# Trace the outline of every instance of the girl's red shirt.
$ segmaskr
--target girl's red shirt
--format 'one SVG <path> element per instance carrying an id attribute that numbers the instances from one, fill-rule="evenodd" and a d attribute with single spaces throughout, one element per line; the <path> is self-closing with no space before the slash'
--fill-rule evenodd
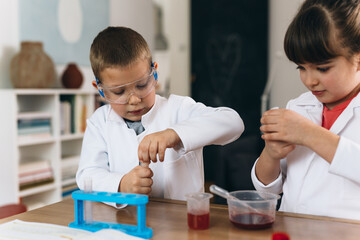
<path id="1" fill-rule="evenodd" d="M 357 94 L 350 99 L 338 105 L 332 109 L 330 110 L 324 105 L 322 116 L 322 127 L 323 127 L 329 130 L 333 124 L 336 120 L 349 104 L 351 101 Z"/>

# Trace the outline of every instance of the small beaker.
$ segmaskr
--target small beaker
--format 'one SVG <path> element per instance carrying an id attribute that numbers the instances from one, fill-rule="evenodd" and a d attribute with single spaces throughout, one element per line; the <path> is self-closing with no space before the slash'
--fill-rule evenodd
<path id="1" fill-rule="evenodd" d="M 190 193 L 186 195 L 185 196 L 187 200 L 187 213 L 188 227 L 191 229 L 197 230 L 201 230 L 208 229 L 210 224 L 210 198 L 214 196 L 213 195 L 209 193 L 203 193 L 197 192 L 199 193 Z"/>

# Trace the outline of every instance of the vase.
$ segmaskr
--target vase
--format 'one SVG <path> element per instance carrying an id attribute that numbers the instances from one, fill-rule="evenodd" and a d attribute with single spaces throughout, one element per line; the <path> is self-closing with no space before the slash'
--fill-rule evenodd
<path id="1" fill-rule="evenodd" d="M 81 72 L 75 63 L 69 63 L 67 66 L 67 67 L 63 73 L 61 78 L 63 86 L 66 88 L 80 88 L 82 84 L 83 80 L 83 76 Z"/>
<path id="2" fill-rule="evenodd" d="M 18 88 L 44 88 L 51 87 L 54 85 L 56 77 L 55 72 L 55 67 L 53 62 L 49 56 L 44 52 L 42 42 L 32 42 L 26 41 L 21 43 L 20 52 L 15 55 L 11 61 L 10 68 L 10 75 L 13 87 Z"/>

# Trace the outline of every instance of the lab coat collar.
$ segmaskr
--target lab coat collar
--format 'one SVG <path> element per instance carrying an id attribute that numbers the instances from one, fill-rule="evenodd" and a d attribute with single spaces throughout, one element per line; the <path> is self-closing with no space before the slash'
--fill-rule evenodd
<path id="1" fill-rule="evenodd" d="M 310 92 L 306 92 L 308 93 L 303 94 L 297 99 L 296 100 L 295 105 L 304 112 L 305 116 L 314 122 L 315 124 L 320 125 L 322 124 L 322 116 L 323 104 Z"/>
<path id="2" fill-rule="evenodd" d="M 300 96 L 299 100 L 295 104 L 297 107 L 306 109 L 309 118 L 316 124 L 321 125 L 322 123 L 322 118 L 323 104 L 319 101 L 318 101 L 316 97 L 309 92 Z M 339 134 L 341 130 L 345 127 L 352 117 L 353 117 L 355 108 L 360 107 L 360 92 L 350 103 L 343 112 L 334 123 L 330 129 L 330 131 L 336 134 Z"/>
<path id="3" fill-rule="evenodd" d="M 360 92 L 356 97 L 352 99 L 352 100 L 342 113 L 334 123 L 330 129 L 330 131 L 336 134 L 339 134 L 342 129 L 346 126 L 349 121 L 353 118 L 355 109 L 356 108 L 360 107 Z"/>
<path id="4" fill-rule="evenodd" d="M 308 93 L 305 93 L 300 96 L 295 104 L 298 106 L 306 106 L 312 108 L 310 107 L 321 108 L 322 111 L 323 104 L 310 92 L 306 92 Z"/>
<path id="5" fill-rule="evenodd" d="M 142 120 L 141 120 L 143 125 L 145 129 L 147 129 L 149 124 L 155 119 L 155 116 L 159 107 L 161 100 L 161 96 L 157 95 L 155 97 L 155 102 L 152 108 L 146 114 L 142 116 Z"/>

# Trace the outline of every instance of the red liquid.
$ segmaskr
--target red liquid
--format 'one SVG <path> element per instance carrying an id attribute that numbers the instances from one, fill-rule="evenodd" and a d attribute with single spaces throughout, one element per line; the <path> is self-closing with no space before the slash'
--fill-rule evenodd
<path id="1" fill-rule="evenodd" d="M 189 228 L 196 230 L 199 230 L 208 229 L 209 227 L 210 220 L 209 213 L 201 215 L 194 215 L 190 213 L 187 214 L 188 224 Z"/>
<path id="2" fill-rule="evenodd" d="M 271 227 L 275 220 L 274 218 L 270 216 L 257 213 L 245 213 L 247 214 L 232 215 L 230 220 L 236 227 L 248 229 L 260 229 L 267 228 Z"/>

